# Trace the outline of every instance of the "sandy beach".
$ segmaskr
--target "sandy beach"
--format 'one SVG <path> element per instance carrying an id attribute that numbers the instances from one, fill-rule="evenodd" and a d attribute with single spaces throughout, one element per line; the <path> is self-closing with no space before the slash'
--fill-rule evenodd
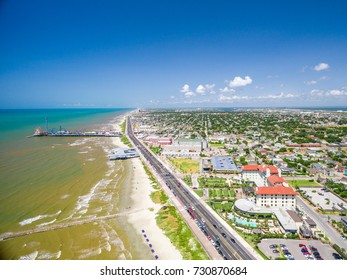
<path id="1" fill-rule="evenodd" d="M 131 210 L 140 210 L 133 214 L 129 214 L 127 218 L 128 222 L 133 226 L 136 232 L 141 235 L 145 244 L 151 244 L 154 251 L 153 256 L 157 255 L 162 260 L 179 260 L 183 258 L 180 253 L 171 242 L 169 238 L 165 236 L 162 230 L 157 226 L 155 218 L 157 211 L 163 206 L 159 204 L 156 204 L 151 200 L 150 195 L 154 190 L 141 162 L 140 158 L 128 159 L 131 175 L 130 193 L 131 205 Z M 120 125 L 124 120 L 124 116 L 115 119 L 114 128 L 116 130 L 121 131 Z M 121 142 L 119 137 L 112 138 L 113 144 L 117 147 L 125 148 L 127 146 Z M 142 236 L 146 233 L 146 237 Z"/>

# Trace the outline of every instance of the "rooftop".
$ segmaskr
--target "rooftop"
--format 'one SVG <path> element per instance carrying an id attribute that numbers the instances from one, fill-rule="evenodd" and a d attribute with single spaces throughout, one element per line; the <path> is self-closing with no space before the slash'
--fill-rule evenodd
<path id="1" fill-rule="evenodd" d="M 266 171 L 266 167 L 261 165 L 257 165 L 253 164 L 254 165 L 246 165 L 242 167 L 242 170 L 245 171 L 259 171 L 264 172 Z"/>
<path id="2" fill-rule="evenodd" d="M 283 178 L 278 176 L 279 175 L 272 175 L 267 178 L 267 179 L 271 185 L 275 185 L 277 183 L 282 183 L 286 182 L 284 178 L 283 180 Z"/>
<path id="3" fill-rule="evenodd" d="M 215 156 L 213 157 L 212 158 L 212 165 L 214 170 L 223 170 L 228 171 L 233 170 L 237 170 L 237 168 L 233 160 L 230 156 Z"/>
<path id="4" fill-rule="evenodd" d="M 268 195 L 274 194 L 277 195 L 297 195 L 298 193 L 293 190 L 293 189 L 289 187 L 284 187 L 283 185 L 280 185 L 271 187 L 270 186 L 258 187 L 256 191 L 256 194 L 263 195 L 261 194 Z"/>

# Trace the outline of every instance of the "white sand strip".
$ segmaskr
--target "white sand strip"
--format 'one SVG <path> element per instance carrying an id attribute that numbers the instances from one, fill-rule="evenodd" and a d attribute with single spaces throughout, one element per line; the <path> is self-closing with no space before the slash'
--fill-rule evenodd
<path id="1" fill-rule="evenodd" d="M 157 226 L 155 218 L 157 212 L 162 206 L 153 202 L 150 197 L 150 193 L 154 191 L 153 187 L 151 186 L 151 182 L 143 167 L 141 160 L 138 158 L 129 159 L 132 167 L 130 172 L 132 177 L 131 190 L 132 209 L 145 209 L 140 212 L 128 215 L 128 220 L 134 227 L 137 232 L 142 235 L 144 243 L 148 244 L 152 244 L 152 248 L 156 251 L 152 255 L 158 255 L 159 259 L 164 260 L 179 260 L 183 258 L 180 253 L 161 229 Z M 119 137 L 112 138 L 114 146 L 123 148 L 128 147 L 121 142 Z M 120 118 L 114 126 L 114 129 L 120 131 L 120 125 L 124 120 L 124 118 Z M 146 239 L 142 234 L 146 234 Z M 149 242 L 145 241 L 148 237 Z M 143 229 L 145 232 L 141 233 Z"/>

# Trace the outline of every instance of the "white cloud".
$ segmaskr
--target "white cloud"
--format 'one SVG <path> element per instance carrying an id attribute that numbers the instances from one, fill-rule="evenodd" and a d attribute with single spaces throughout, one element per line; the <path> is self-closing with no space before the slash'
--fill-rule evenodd
<path id="1" fill-rule="evenodd" d="M 196 89 L 196 93 L 201 94 L 202 94 L 202 95 L 206 93 L 206 88 L 202 85 L 200 84 Z"/>
<path id="2" fill-rule="evenodd" d="M 205 84 L 205 87 L 208 93 L 211 94 L 215 94 L 216 92 L 214 90 L 215 84 Z"/>
<path id="3" fill-rule="evenodd" d="M 308 81 L 304 83 L 308 86 L 314 85 L 318 83 L 318 81 L 312 80 L 313 81 Z"/>
<path id="4" fill-rule="evenodd" d="M 190 90 L 190 86 L 187 84 L 185 84 L 180 91 L 180 92 L 184 93 L 185 97 L 189 97 L 197 95 L 196 94 Z"/>
<path id="5" fill-rule="evenodd" d="M 170 96 L 170 99 L 175 99 L 175 96 Z"/>
<path id="6" fill-rule="evenodd" d="M 311 95 L 322 96 L 324 95 L 324 91 L 323 90 L 315 89 L 311 91 Z"/>
<path id="7" fill-rule="evenodd" d="M 327 76 L 323 76 L 317 80 L 315 80 L 304 82 L 307 86 L 314 85 L 321 81 L 327 80 L 328 78 Z"/>
<path id="8" fill-rule="evenodd" d="M 343 88 L 340 90 L 330 90 L 325 94 L 328 96 L 347 96 L 347 88 Z"/>
<path id="9" fill-rule="evenodd" d="M 189 91 L 184 93 L 185 97 L 189 97 L 197 95 L 193 92 Z"/>
<path id="10" fill-rule="evenodd" d="M 347 96 L 347 88 L 345 87 L 344 87 L 340 89 L 325 90 L 315 89 L 311 91 L 311 95 L 316 96 Z"/>
<path id="11" fill-rule="evenodd" d="M 314 66 L 314 70 L 317 71 L 321 71 L 329 69 L 331 67 L 326 63 L 319 63 L 318 65 Z"/>
<path id="12" fill-rule="evenodd" d="M 235 90 L 231 88 L 227 87 L 223 87 L 225 88 L 220 88 L 219 91 L 223 93 L 231 93 L 235 92 Z"/>
<path id="13" fill-rule="evenodd" d="M 220 94 L 218 100 L 221 101 L 227 101 L 242 100 L 248 100 L 249 98 L 249 96 L 240 96 L 234 95 L 230 96 L 226 96 L 222 94 Z"/>
<path id="14" fill-rule="evenodd" d="M 185 93 L 190 92 L 190 86 L 187 84 L 185 84 L 180 91 L 180 92 Z"/>
<path id="15" fill-rule="evenodd" d="M 291 98 L 298 97 L 298 95 L 295 95 L 290 93 L 286 94 L 282 92 L 281 93 L 277 95 L 272 95 L 260 96 L 257 98 L 262 99 L 280 99 Z"/>
<path id="16" fill-rule="evenodd" d="M 246 75 L 244 79 L 238 76 L 234 78 L 234 79 L 229 82 L 229 85 L 231 88 L 240 87 L 246 86 L 252 83 L 252 79 L 248 76 L 247 77 Z"/>

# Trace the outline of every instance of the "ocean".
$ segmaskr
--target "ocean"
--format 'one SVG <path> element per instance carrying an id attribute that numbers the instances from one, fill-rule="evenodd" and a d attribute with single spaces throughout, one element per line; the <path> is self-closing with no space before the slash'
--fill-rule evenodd
<path id="1" fill-rule="evenodd" d="M 129 185 L 131 179 L 128 174 L 129 161 L 108 161 L 107 154 L 114 146 L 110 138 L 40 137 L 26 138 L 33 133 L 35 128 L 46 129 L 46 119 L 48 123 L 48 128 L 57 130 L 61 127 L 72 131 L 80 129 L 90 130 L 99 129 L 110 129 L 113 122 L 127 111 L 123 109 L 40 109 L 38 110 L 0 110 L 0 234 L 11 232 L 15 233 L 35 229 L 49 229 L 42 232 L 0 241 L 0 259 L 146 259 L 151 259 L 150 253 L 146 251 L 140 237 L 127 222 L 126 217 L 103 219 L 103 217 L 121 212 L 129 203 Z M 61 227 L 52 230 L 57 225 Z"/>

